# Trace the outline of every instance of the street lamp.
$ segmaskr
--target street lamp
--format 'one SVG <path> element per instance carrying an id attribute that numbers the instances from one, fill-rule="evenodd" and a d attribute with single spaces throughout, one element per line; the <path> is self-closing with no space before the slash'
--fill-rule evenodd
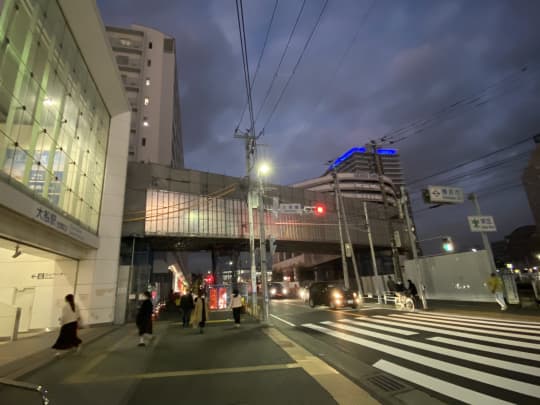
<path id="1" fill-rule="evenodd" d="M 263 179 L 270 173 L 271 169 L 269 164 L 265 162 L 261 162 L 258 166 L 259 186 L 259 204 L 260 242 L 260 260 L 261 280 L 263 295 L 263 322 L 268 322 L 269 318 L 269 300 L 267 280 L 266 246 L 265 226 L 264 203 L 264 184 Z"/>

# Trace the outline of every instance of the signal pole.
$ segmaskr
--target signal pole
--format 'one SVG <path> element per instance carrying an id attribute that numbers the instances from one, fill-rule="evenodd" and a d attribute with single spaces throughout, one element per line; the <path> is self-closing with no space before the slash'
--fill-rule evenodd
<path id="1" fill-rule="evenodd" d="M 350 284 L 349 280 L 348 269 L 343 238 L 342 223 L 342 217 L 340 199 L 341 195 L 336 173 L 335 168 L 333 168 L 332 175 L 334 179 L 334 190 L 338 220 L 338 230 L 339 234 L 341 251 L 342 263 L 343 274 L 344 280 L 344 285 L 346 289 L 350 289 Z"/>
<path id="2" fill-rule="evenodd" d="M 485 249 L 489 257 L 490 267 L 490 272 L 495 273 L 496 271 L 496 265 L 494 260 L 492 251 L 488 236 L 486 232 L 481 232 L 482 241 Z M 477 217 L 482 215 L 478 199 L 475 193 L 471 193 L 468 197 L 472 202 L 475 208 Z"/>
<path id="3" fill-rule="evenodd" d="M 387 224 L 392 254 L 392 260 L 394 271 L 395 276 L 397 280 L 402 280 L 402 276 L 399 265 L 399 259 L 397 251 L 395 244 L 392 224 L 389 218 L 388 211 L 388 204 L 383 177 L 382 179 L 383 174 L 382 163 L 381 165 L 380 157 L 377 152 L 379 145 L 375 141 L 371 141 L 372 150 L 375 166 L 376 171 L 379 182 L 380 190 L 382 197 L 383 201 L 383 205 L 384 219 Z"/>

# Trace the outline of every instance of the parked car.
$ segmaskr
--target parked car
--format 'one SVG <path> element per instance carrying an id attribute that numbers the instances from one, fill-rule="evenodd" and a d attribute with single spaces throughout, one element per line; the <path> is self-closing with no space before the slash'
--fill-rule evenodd
<path id="1" fill-rule="evenodd" d="M 313 282 L 309 288 L 309 304 L 311 308 L 317 305 L 326 305 L 333 309 L 347 307 L 356 308 L 359 302 L 359 299 L 355 291 L 345 289 L 344 285 L 339 282 Z"/>

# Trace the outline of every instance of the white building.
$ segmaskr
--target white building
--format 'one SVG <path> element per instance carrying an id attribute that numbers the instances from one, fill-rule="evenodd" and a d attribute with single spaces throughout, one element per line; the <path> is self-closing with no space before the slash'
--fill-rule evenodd
<path id="1" fill-rule="evenodd" d="M 115 318 L 115 305 L 120 288 L 118 284 L 119 253 L 128 152 L 131 111 L 95 0 L 0 0 L 0 223 L 0 337 L 8 336 L 13 332 L 15 307 L 21 308 L 20 332 L 58 326 L 58 315 L 67 293 L 74 293 L 84 320 L 90 324 L 112 322 Z"/>
<path id="2" fill-rule="evenodd" d="M 161 164 L 175 168 L 183 168 L 184 164 L 177 71 L 175 39 L 151 28 L 133 24 L 130 28 L 114 27 L 110 26 L 106 28 L 131 108 L 132 114 L 130 133 L 129 161 Z"/>

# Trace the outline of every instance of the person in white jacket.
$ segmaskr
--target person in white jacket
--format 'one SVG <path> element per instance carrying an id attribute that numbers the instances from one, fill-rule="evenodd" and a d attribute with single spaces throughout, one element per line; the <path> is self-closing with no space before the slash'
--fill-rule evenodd
<path id="1" fill-rule="evenodd" d="M 236 289 L 233 290 L 233 295 L 231 299 L 231 308 L 232 308 L 235 325 L 236 328 L 240 327 L 240 318 L 241 312 L 243 305 L 241 296 L 239 295 L 239 291 Z"/>
<path id="2" fill-rule="evenodd" d="M 65 296 L 65 302 L 60 319 L 61 326 L 60 333 L 55 343 L 51 348 L 58 350 L 67 350 L 73 348 L 81 349 L 82 340 L 77 336 L 78 325 L 80 318 L 79 308 L 74 302 L 74 297 L 71 293 Z M 58 356 L 59 352 L 56 353 Z"/>

